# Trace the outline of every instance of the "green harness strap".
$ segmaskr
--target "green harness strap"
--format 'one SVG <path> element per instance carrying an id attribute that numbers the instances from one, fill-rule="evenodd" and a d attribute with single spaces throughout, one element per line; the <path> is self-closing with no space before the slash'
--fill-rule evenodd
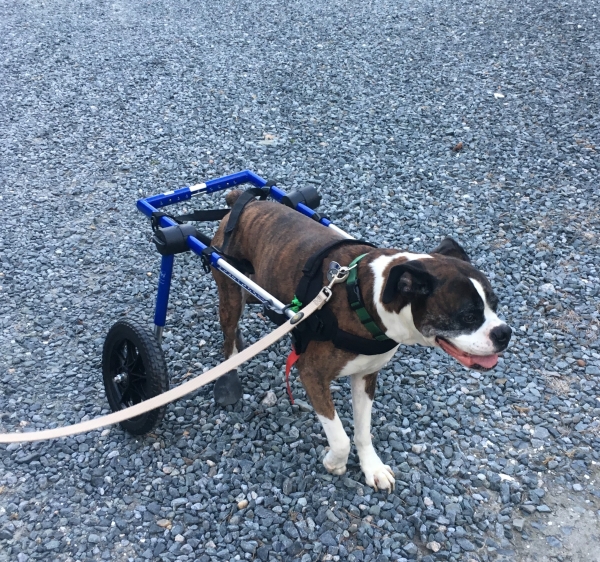
<path id="1" fill-rule="evenodd" d="M 349 265 L 350 271 L 346 283 L 348 300 L 351 307 L 358 316 L 361 322 L 376 340 L 381 341 L 391 341 L 381 330 L 366 310 L 358 284 L 357 273 L 358 269 L 357 265 L 367 254 L 365 253 L 354 259 Z M 292 311 L 297 312 L 301 309 L 303 305 L 295 295 L 289 307 Z"/>
<path id="2" fill-rule="evenodd" d="M 376 340 L 381 341 L 391 340 L 381 330 L 367 311 L 364 304 L 358 284 L 357 273 L 359 267 L 352 267 L 358 264 L 367 254 L 366 253 L 359 256 L 352 261 L 349 266 L 350 270 L 346 283 L 348 299 L 350 306 L 356 313 L 363 324 Z"/>

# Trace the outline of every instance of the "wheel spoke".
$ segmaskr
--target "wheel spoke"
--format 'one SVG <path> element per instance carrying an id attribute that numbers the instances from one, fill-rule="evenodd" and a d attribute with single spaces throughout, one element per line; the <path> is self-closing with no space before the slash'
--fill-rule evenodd
<path id="1" fill-rule="evenodd" d="M 122 393 L 121 397 L 120 402 L 123 406 L 127 406 L 130 400 L 132 400 L 131 393 L 131 385 L 128 385 L 124 392 Z"/>
<path id="2" fill-rule="evenodd" d="M 111 361 L 115 374 L 120 372 L 123 368 L 125 364 L 127 358 L 127 354 L 125 345 L 121 345 L 116 349 Z"/>
<path id="3" fill-rule="evenodd" d="M 126 341 L 127 356 L 125 365 L 130 371 L 137 360 L 139 356 L 136 346 L 129 340 Z"/>
<path id="4" fill-rule="evenodd" d="M 139 385 L 139 386 L 137 389 L 137 393 L 140 399 L 140 401 L 145 401 L 147 398 L 145 390 L 145 388 L 143 385 Z"/>
<path id="5" fill-rule="evenodd" d="M 133 403 L 137 403 L 146 399 L 145 382 L 145 378 L 137 377 L 129 379 L 129 383 L 126 391 L 128 400 L 132 401 Z"/>
<path id="6" fill-rule="evenodd" d="M 130 367 L 130 370 L 132 373 L 139 374 L 139 376 L 145 376 L 144 373 L 145 372 L 143 363 L 141 355 L 137 353 L 136 359 Z"/>

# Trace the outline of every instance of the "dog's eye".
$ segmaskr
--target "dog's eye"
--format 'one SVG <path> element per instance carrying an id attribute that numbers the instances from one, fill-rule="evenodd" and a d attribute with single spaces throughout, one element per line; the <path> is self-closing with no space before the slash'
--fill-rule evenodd
<path id="1" fill-rule="evenodd" d="M 476 315 L 473 313 L 464 313 L 462 316 L 462 320 L 467 324 L 472 324 L 476 322 L 477 320 Z"/>

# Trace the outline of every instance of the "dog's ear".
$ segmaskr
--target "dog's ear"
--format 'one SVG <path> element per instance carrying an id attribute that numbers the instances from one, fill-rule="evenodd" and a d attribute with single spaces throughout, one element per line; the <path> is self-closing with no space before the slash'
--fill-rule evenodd
<path id="1" fill-rule="evenodd" d="M 471 260 L 465 251 L 455 240 L 450 237 L 446 237 L 441 243 L 438 247 L 430 253 L 436 254 L 440 254 L 449 257 L 455 258 L 470 263 Z"/>
<path id="2" fill-rule="evenodd" d="M 426 296 L 432 293 L 436 285 L 436 278 L 426 270 L 422 263 L 418 261 L 409 261 L 399 265 L 392 267 L 389 274 L 382 296 L 383 303 L 387 304 L 400 294 L 410 301 L 419 296 Z"/>

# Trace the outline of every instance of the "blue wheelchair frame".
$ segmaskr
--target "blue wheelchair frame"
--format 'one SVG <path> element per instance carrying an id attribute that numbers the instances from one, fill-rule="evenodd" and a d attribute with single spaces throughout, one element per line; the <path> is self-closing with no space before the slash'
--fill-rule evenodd
<path id="1" fill-rule="evenodd" d="M 188 200 L 197 195 L 212 193 L 248 183 L 260 188 L 266 185 L 267 181 L 250 170 L 246 170 L 201 183 L 141 199 L 137 201 L 137 209 L 150 218 L 159 209 L 177 203 Z M 268 307 L 289 317 L 295 314 L 288 307 L 258 285 L 227 262 L 217 252 L 212 252 L 210 256 L 210 265 L 226 275 Z M 174 255 L 164 255 L 162 258 L 154 318 L 155 332 L 159 342 L 162 338 L 162 333 L 166 322 L 167 308 L 171 284 L 174 260 Z M 190 250 L 198 256 L 202 255 L 207 246 L 193 236 L 187 236 L 187 244 Z M 323 217 L 318 221 L 324 226 L 332 229 L 345 238 L 354 238 L 334 225 L 327 218 Z M 274 201 L 281 202 L 286 193 L 275 186 L 271 186 L 269 195 Z M 300 202 L 295 209 L 308 217 L 313 217 L 316 212 Z M 174 226 L 178 224 L 167 216 L 160 217 L 159 227 L 165 227 Z"/>

